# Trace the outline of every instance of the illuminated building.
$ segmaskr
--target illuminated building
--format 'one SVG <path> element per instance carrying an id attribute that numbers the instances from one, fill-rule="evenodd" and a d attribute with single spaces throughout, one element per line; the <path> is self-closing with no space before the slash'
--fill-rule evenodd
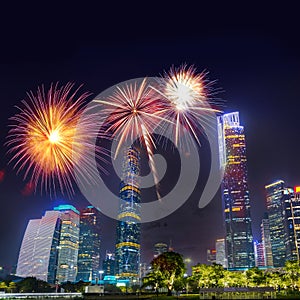
<path id="1" fill-rule="evenodd" d="M 58 211 L 46 211 L 45 215 L 40 219 L 29 220 L 22 242 L 19 255 L 16 272 L 16 275 L 22 277 L 35 277 L 38 279 L 51 283 L 55 282 L 58 251 L 57 247 L 59 242 L 60 230 L 61 224 Z"/>
<path id="2" fill-rule="evenodd" d="M 293 190 L 290 188 L 286 188 L 283 180 L 278 180 L 265 186 L 267 207 L 269 218 L 270 238 L 272 249 L 273 263 L 274 267 L 283 267 L 286 260 L 291 260 L 295 259 L 296 254 L 293 225 L 291 204 L 292 206 Z"/>
<path id="3" fill-rule="evenodd" d="M 225 239 L 217 239 L 215 244 L 216 250 L 216 264 L 220 264 L 221 265 L 225 268 L 228 268 L 227 257 L 226 259 L 225 243 Z"/>
<path id="4" fill-rule="evenodd" d="M 261 241 L 254 241 L 254 247 L 255 265 L 257 267 L 265 267 L 264 249 L 263 244 Z"/>
<path id="5" fill-rule="evenodd" d="M 263 249 L 264 257 L 264 262 L 266 267 L 273 267 L 273 263 L 272 248 L 270 236 L 270 229 L 268 213 L 265 213 L 261 223 L 261 232 Z"/>
<path id="6" fill-rule="evenodd" d="M 99 276 L 100 264 L 100 213 L 98 209 L 92 206 L 88 206 L 88 207 L 80 211 L 80 224 L 79 243 L 78 262 L 77 281 L 90 281 L 95 278 Z"/>
<path id="7" fill-rule="evenodd" d="M 122 180 L 120 186 L 120 203 L 116 235 L 115 258 L 116 263 L 115 268 L 116 276 L 123 279 L 136 280 L 139 274 L 140 252 L 140 210 L 141 194 L 138 182 L 138 177 L 140 170 L 140 160 L 139 153 L 135 148 L 131 147 L 126 150 L 123 166 L 123 171 Z"/>
<path id="8" fill-rule="evenodd" d="M 216 249 L 207 249 L 207 261 L 209 264 L 213 264 L 216 263 Z"/>
<path id="9" fill-rule="evenodd" d="M 163 253 L 168 251 L 168 245 L 164 243 L 160 242 L 158 244 L 157 242 L 154 246 L 154 257 L 156 257 Z"/>
<path id="10" fill-rule="evenodd" d="M 297 260 L 300 261 L 300 186 L 296 186 L 294 189 L 294 195 L 292 203 L 292 207 L 293 227 L 294 231 L 295 245 L 297 250 L 296 255 Z"/>
<path id="11" fill-rule="evenodd" d="M 284 216 L 286 236 L 285 242 L 286 250 L 286 260 L 298 260 L 297 241 L 295 229 L 295 221 L 294 216 L 295 212 L 297 215 L 297 208 L 295 199 L 294 194 L 294 189 L 289 187 L 287 187 L 284 191 L 283 201 L 284 209 Z"/>
<path id="12" fill-rule="evenodd" d="M 113 253 L 106 251 L 106 256 L 104 261 L 103 259 L 103 263 L 102 267 L 103 271 L 104 271 L 103 276 L 114 276 L 115 274 L 115 258 Z"/>
<path id="13" fill-rule="evenodd" d="M 224 212 L 226 239 L 226 250 L 228 262 L 228 269 L 237 270 L 246 269 L 254 266 L 254 255 L 252 229 L 252 222 L 250 212 L 250 203 L 248 185 L 247 170 L 246 147 L 245 142 L 244 127 L 240 125 L 239 116 L 239 112 L 233 112 L 218 117 L 218 128 L 220 155 L 220 162 L 224 169 L 224 175 L 221 186 Z"/>
<path id="14" fill-rule="evenodd" d="M 58 249 L 58 254 L 57 271 L 56 278 L 59 283 L 65 282 L 67 281 L 74 282 L 76 281 L 77 267 L 78 252 L 79 240 L 79 220 L 80 222 L 79 212 L 76 208 L 71 205 L 60 205 L 53 209 L 58 212 L 61 220 L 61 231 Z"/>

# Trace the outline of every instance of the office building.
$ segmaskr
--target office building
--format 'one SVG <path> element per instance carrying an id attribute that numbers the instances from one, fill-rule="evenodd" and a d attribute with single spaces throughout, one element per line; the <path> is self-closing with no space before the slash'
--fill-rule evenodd
<path id="1" fill-rule="evenodd" d="M 114 276 L 115 274 L 115 258 L 114 253 L 112 253 L 108 251 L 106 251 L 106 255 L 104 260 L 103 261 L 102 267 L 103 271 L 103 276 Z"/>
<path id="2" fill-rule="evenodd" d="M 264 250 L 263 243 L 260 241 L 254 241 L 254 247 L 255 265 L 257 267 L 265 267 L 265 263 Z"/>
<path id="3" fill-rule="evenodd" d="M 215 244 L 216 250 L 216 264 L 220 264 L 221 265 L 225 268 L 227 269 L 228 268 L 227 257 L 226 259 L 225 243 L 225 239 L 221 238 L 223 239 L 217 239 Z"/>
<path id="4" fill-rule="evenodd" d="M 292 189 L 285 187 L 285 182 L 282 180 L 277 180 L 272 183 L 265 186 L 266 196 L 266 201 L 269 219 L 270 238 L 272 251 L 273 263 L 274 267 L 283 267 L 286 260 L 293 260 L 295 256 L 295 247 L 293 233 L 293 229 L 289 227 L 292 225 L 291 208 L 291 200 L 293 197 L 293 193 Z"/>
<path id="5" fill-rule="evenodd" d="M 207 249 L 207 261 L 209 265 L 215 264 L 216 262 L 216 249 Z"/>
<path id="6" fill-rule="evenodd" d="M 70 205 L 59 205 L 53 209 L 58 212 L 61 220 L 61 230 L 58 251 L 57 271 L 56 278 L 58 283 L 67 282 L 65 281 L 76 282 L 77 268 L 78 251 L 79 243 L 79 231 L 80 213 L 74 206 Z"/>
<path id="7" fill-rule="evenodd" d="M 264 259 L 265 267 L 270 268 L 274 267 L 273 266 L 273 262 L 272 249 L 270 234 L 270 229 L 268 213 L 265 213 L 262 220 L 261 225 L 261 230 L 262 242 Z"/>
<path id="8" fill-rule="evenodd" d="M 250 202 L 248 184 L 246 148 L 244 128 L 240 123 L 238 112 L 233 112 L 218 117 L 218 130 L 219 140 L 220 158 L 221 166 L 224 167 L 224 174 L 221 186 L 223 206 L 224 210 L 225 227 L 226 237 L 226 251 L 228 262 L 228 269 L 235 270 L 241 270 L 250 268 L 254 266 L 254 255 L 252 229 L 252 222 L 250 212 Z"/>
<path id="9" fill-rule="evenodd" d="M 34 219 L 29 221 L 23 238 L 19 254 L 16 272 L 16 275 L 22 277 L 35 277 L 38 279 L 51 283 L 55 283 L 57 269 L 58 247 L 60 235 L 61 220 L 57 211 L 46 211 L 45 215 L 40 219 Z"/>
<path id="10" fill-rule="evenodd" d="M 164 243 L 160 242 L 158 244 L 157 242 L 154 246 L 154 258 L 165 252 L 168 252 L 168 245 Z"/>
<path id="11" fill-rule="evenodd" d="M 86 282 L 94 280 L 97 277 L 99 277 L 100 263 L 100 223 L 100 213 L 98 209 L 92 206 L 89 206 L 84 209 L 80 210 L 80 224 L 79 243 L 78 262 L 77 281 L 81 280 Z"/>

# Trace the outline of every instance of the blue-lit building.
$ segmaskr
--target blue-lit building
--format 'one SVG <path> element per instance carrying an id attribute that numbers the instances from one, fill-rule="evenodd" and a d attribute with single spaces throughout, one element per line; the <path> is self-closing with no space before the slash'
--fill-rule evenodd
<path id="1" fill-rule="evenodd" d="M 114 276 L 115 274 L 115 258 L 114 253 L 112 253 L 108 251 L 106 251 L 106 255 L 104 260 L 103 261 L 102 266 L 103 274 L 104 278 L 106 276 Z"/>
<path id="2" fill-rule="evenodd" d="M 78 262 L 77 281 L 91 281 L 94 279 L 99 277 L 100 263 L 100 229 L 101 231 L 100 222 L 100 213 L 98 209 L 92 206 L 89 206 L 84 209 L 80 210 L 80 224 L 79 243 Z"/>
<path id="3" fill-rule="evenodd" d="M 297 238 L 299 229 L 300 213 L 300 208 L 298 196 L 294 189 L 286 186 L 284 180 L 277 180 L 265 186 L 266 194 L 266 200 L 269 218 L 270 237 L 274 267 L 284 267 L 286 260 L 299 260 L 299 250 Z"/>
<path id="4" fill-rule="evenodd" d="M 57 211 L 61 220 L 61 228 L 58 249 L 57 269 L 56 276 L 56 280 L 60 283 L 68 281 L 74 282 L 76 281 L 77 267 L 78 252 L 79 244 L 79 229 L 80 213 L 74 206 L 65 204 L 66 205 L 60 205 L 54 208 L 54 211 Z"/>
<path id="5" fill-rule="evenodd" d="M 252 229 L 252 222 L 250 212 L 250 203 L 248 183 L 246 149 L 244 127 L 240 125 L 239 112 L 233 112 L 218 117 L 218 128 L 220 155 L 220 162 L 225 171 L 221 186 L 223 207 L 224 211 L 225 227 L 226 238 L 225 243 L 228 262 L 228 269 L 235 270 L 240 270 L 249 268 L 255 266 Z"/>
<path id="6" fill-rule="evenodd" d="M 139 275 L 140 249 L 140 212 L 141 192 L 139 188 L 138 177 L 140 170 L 140 160 L 139 153 L 135 148 L 131 147 L 126 150 L 123 165 L 123 171 L 122 180 L 120 186 L 120 203 L 116 233 L 115 258 L 115 274 L 118 278 L 133 281 L 137 279 Z"/>

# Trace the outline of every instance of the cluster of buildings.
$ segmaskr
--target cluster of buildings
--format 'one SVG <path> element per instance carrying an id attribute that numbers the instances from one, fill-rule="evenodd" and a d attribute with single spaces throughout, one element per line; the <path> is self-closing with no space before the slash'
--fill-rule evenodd
<path id="1" fill-rule="evenodd" d="M 140 171 L 139 152 L 133 148 L 128 148 L 126 152 L 123 168 L 123 176 L 120 185 L 120 203 L 116 233 L 115 252 L 106 251 L 105 260 L 100 261 L 100 238 L 101 230 L 100 223 L 101 215 L 99 210 L 93 206 L 88 206 L 80 211 L 71 205 L 59 205 L 50 211 L 46 211 L 44 216 L 40 219 L 29 220 L 21 246 L 15 275 L 22 277 L 32 276 L 50 283 L 57 283 L 82 281 L 91 282 L 105 282 L 123 285 L 140 280 L 148 270 L 146 264 L 140 262 L 140 219 L 139 206 L 141 199 L 141 194 L 138 182 L 138 176 Z M 157 243 L 154 247 L 154 257 L 169 250 L 168 246 L 163 243 Z"/>
<path id="2" fill-rule="evenodd" d="M 141 279 L 147 271 L 146 265 L 140 262 L 140 214 L 141 192 L 139 186 L 138 178 L 140 171 L 140 162 L 139 151 L 132 146 L 125 151 L 122 180 L 120 184 L 120 201 L 116 234 L 115 252 L 107 252 L 101 267 L 100 260 L 100 214 L 97 208 L 89 206 L 80 211 L 71 205 L 61 205 L 46 213 L 41 219 L 30 220 L 27 227 L 20 250 L 16 273 L 20 277 L 33 276 L 51 283 L 82 280 L 87 281 L 101 280 L 106 278 L 112 282 L 135 282 Z M 248 184 L 246 148 L 244 128 L 240 123 L 238 111 L 218 116 L 219 159 L 224 174 L 221 186 L 225 236 L 216 240 L 215 248 L 207 250 L 207 259 L 209 263 L 218 263 L 230 270 L 244 270 L 255 266 L 271 268 L 283 267 L 286 260 L 299 260 L 300 232 L 300 187 L 292 188 L 286 185 L 283 180 L 278 180 L 265 186 L 267 212 L 263 216 L 261 224 L 261 240 L 253 241 L 250 198 Z M 154 256 L 170 250 L 165 243 L 156 243 Z"/>
<path id="3" fill-rule="evenodd" d="M 224 168 L 224 175 L 221 187 L 224 216 L 225 238 L 217 240 L 215 249 L 209 249 L 207 252 L 207 258 L 208 262 L 215 262 L 221 264 L 230 270 L 244 270 L 254 266 L 266 268 L 282 268 L 287 260 L 299 260 L 300 246 L 300 187 L 291 188 L 282 180 L 277 180 L 265 186 L 265 199 L 267 211 L 262 213 L 263 217 L 261 223 L 261 240 L 257 241 L 253 241 L 252 229 L 251 209 L 248 184 L 246 149 L 244 127 L 240 125 L 239 112 L 233 112 L 218 117 L 218 130 L 221 168 Z"/>

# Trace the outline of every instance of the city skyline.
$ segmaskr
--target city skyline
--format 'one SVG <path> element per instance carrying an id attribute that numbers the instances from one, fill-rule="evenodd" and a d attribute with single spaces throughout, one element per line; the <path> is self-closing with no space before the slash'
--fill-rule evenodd
<path id="1" fill-rule="evenodd" d="M 144 35 L 132 37 L 128 33 L 122 34 L 96 23 L 87 28 L 73 20 L 74 28 L 67 36 L 57 23 L 46 27 L 44 33 L 40 34 L 35 23 L 11 9 L 11 18 L 2 19 L 4 28 L 13 21 L 19 25 L 17 30 L 11 29 L 4 34 L 1 52 L 1 119 L 1 144 L 4 144 L 10 118 L 16 111 L 15 107 L 25 96 L 27 91 L 34 90 L 41 84 L 48 86 L 50 82 L 58 80 L 64 82 L 71 80 L 84 84 L 85 89 L 92 91 L 94 96 L 111 85 L 132 78 L 157 75 L 172 65 L 177 66 L 184 62 L 195 65 L 199 71 L 205 70 L 209 71 L 209 76 L 223 91 L 217 96 L 225 100 L 222 109 L 226 112 L 239 111 L 246 131 L 250 199 L 253 210 L 252 215 L 254 240 L 259 238 L 261 219 L 266 208 L 264 186 L 279 178 L 293 186 L 299 184 L 298 130 L 299 86 L 300 71 L 299 43 L 295 40 L 297 26 L 287 22 L 275 22 L 275 15 L 269 14 L 269 6 L 265 14 L 257 18 L 249 17 L 246 22 L 236 13 L 237 23 L 227 23 L 223 16 L 214 10 L 214 14 L 201 25 L 198 15 L 189 31 L 181 27 L 176 32 L 167 32 L 150 28 Z M 221 238 L 222 224 L 212 220 L 219 220 L 222 213 L 220 192 L 207 207 L 201 210 L 197 206 L 196 196 L 202 191 L 206 177 L 205 173 L 199 182 L 198 187 L 185 205 L 165 219 L 142 225 L 142 231 L 148 234 L 147 240 L 141 240 L 142 248 L 151 249 L 142 254 L 143 261 L 149 260 L 152 254 L 152 245 L 158 241 L 172 242 L 174 250 L 191 257 L 194 263 L 206 261 L 206 249 L 214 247 L 214 239 Z M 62 203 L 69 203 L 81 209 L 89 204 L 79 193 L 71 199 L 60 198 L 52 199 L 46 194 L 33 193 L 30 183 L 22 181 L 22 175 L 17 175 L 8 164 L 8 159 L 4 145 L 1 149 L 0 188 L 2 207 L 0 214 L 0 243 L 6 247 L 0 252 L 0 265 L 15 264 L 19 247 L 29 219 L 40 218 L 44 211 Z M 114 232 L 115 221 L 103 216 L 103 228 L 105 244 L 102 251 L 113 249 L 115 241 L 108 232 Z M 207 167 L 204 158 L 203 171 Z M 280 18 L 285 13 L 280 10 Z M 67 13 L 63 18 L 71 18 Z M 203 140 L 203 150 L 207 146 Z M 32 20 L 40 16 L 33 15 Z M 273 18 L 271 23 L 268 18 Z"/>

